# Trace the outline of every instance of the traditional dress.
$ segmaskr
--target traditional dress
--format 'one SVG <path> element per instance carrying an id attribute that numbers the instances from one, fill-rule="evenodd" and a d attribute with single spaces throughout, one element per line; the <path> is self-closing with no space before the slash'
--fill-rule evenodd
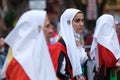
<path id="1" fill-rule="evenodd" d="M 10 61 L 6 65 L 6 70 L 4 67 L 4 69 L 6 72 L 6 80 L 56 80 L 56 78 L 54 70 L 50 56 L 50 55 L 44 35 L 43 29 L 45 21 L 46 16 L 46 12 L 45 11 L 37 10 L 32 10 L 23 14 L 18 21 L 15 27 L 12 31 L 5 39 L 5 43 L 7 43 L 10 47 L 12 51 L 11 52 L 12 56 Z"/>
<path id="2" fill-rule="evenodd" d="M 93 36 L 93 40 L 91 49 L 90 53 L 91 59 L 94 59 L 94 57 L 96 62 L 96 66 L 95 68 L 96 72 L 94 80 L 120 80 L 118 79 L 117 79 L 116 70 L 117 66 L 116 68 L 116 64 L 118 60 L 120 57 L 120 50 L 117 36 L 114 26 L 114 20 L 113 16 L 106 14 L 103 15 L 99 18 L 98 19 L 96 25 L 95 32 Z"/>
<path id="3" fill-rule="evenodd" d="M 65 10 L 60 19 L 60 31 L 59 33 L 62 38 L 57 42 L 53 53 L 51 53 L 51 56 L 53 61 L 54 67 L 56 71 L 57 77 L 62 78 L 63 78 L 64 75 L 64 79 L 62 80 L 66 80 L 67 78 L 74 79 L 72 78 L 80 75 L 82 75 L 82 71 L 81 67 L 82 63 L 84 63 L 87 59 L 87 55 L 84 50 L 83 47 L 79 47 L 79 48 L 77 47 L 74 34 L 74 30 L 72 25 L 72 21 L 73 19 L 80 10 L 74 9 L 69 9 Z M 57 61 L 55 62 L 54 60 L 56 59 Z"/>
<path id="4" fill-rule="evenodd" d="M 72 72 L 72 68 L 67 54 L 66 47 L 66 46 L 63 39 L 61 37 L 58 42 L 52 47 L 51 54 L 52 59 L 55 70 L 58 78 L 62 80 L 67 80 L 71 78 L 73 79 Z"/>

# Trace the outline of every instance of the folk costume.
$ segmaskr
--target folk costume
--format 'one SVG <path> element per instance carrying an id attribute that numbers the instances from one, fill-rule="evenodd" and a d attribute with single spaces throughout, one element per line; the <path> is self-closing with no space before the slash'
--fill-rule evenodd
<path id="1" fill-rule="evenodd" d="M 6 43 L 10 46 L 12 54 L 11 60 L 9 64 L 8 62 L 6 65 L 6 80 L 56 80 L 56 78 L 54 70 L 50 56 L 50 54 L 47 45 L 44 35 L 43 29 L 45 21 L 46 16 L 46 12 L 45 11 L 37 10 L 30 10 L 32 11 L 28 11 L 23 14 L 18 21 L 15 27 L 11 32 L 5 39 L 5 43 Z"/>
<path id="2" fill-rule="evenodd" d="M 54 51 L 53 53 L 51 57 L 52 57 L 52 59 L 56 72 L 58 78 L 62 78 L 62 80 L 66 80 L 71 79 L 73 80 L 73 78 L 79 75 L 83 75 L 82 74 L 81 64 L 85 62 L 87 59 L 87 55 L 84 50 L 82 46 L 78 48 L 75 41 L 74 30 L 72 25 L 72 21 L 75 16 L 79 11 L 80 13 L 80 10 L 76 9 L 71 9 L 73 8 L 65 10 L 60 19 L 60 30 L 59 35 L 60 33 L 60 38 L 58 42 L 56 44 L 56 48 L 55 46 L 53 52 L 55 49 L 57 50 L 55 51 L 59 51 L 55 53 Z M 56 60 L 58 61 L 54 62 L 55 60 L 54 61 L 53 56 L 54 54 L 57 55 L 57 59 Z M 66 76 L 66 79 L 62 77 L 59 76 L 64 75 L 65 78 Z"/>
<path id="3" fill-rule="evenodd" d="M 116 64 L 118 60 L 120 57 L 120 50 L 117 36 L 114 26 L 114 20 L 113 16 L 112 16 L 108 14 L 105 14 L 103 15 L 99 18 L 98 19 L 96 23 L 96 25 L 95 32 L 93 36 L 93 40 L 91 49 L 90 53 L 91 59 L 94 59 L 95 57 L 96 65 L 95 70 L 97 71 L 95 77 L 95 79 L 93 80 L 117 80 L 116 75 Z"/>

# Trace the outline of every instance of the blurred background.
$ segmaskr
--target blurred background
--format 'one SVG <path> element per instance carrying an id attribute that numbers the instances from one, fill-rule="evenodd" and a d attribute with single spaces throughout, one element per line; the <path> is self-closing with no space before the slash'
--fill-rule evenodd
<path id="1" fill-rule="evenodd" d="M 95 27 L 95 22 L 97 18 L 101 15 L 105 13 L 109 13 L 116 17 L 115 18 L 119 23 L 120 21 L 120 0 L 0 0 L 0 36 L 1 36 L 5 37 L 11 30 L 15 25 L 18 19 L 21 15 L 23 13 L 28 10 L 33 9 L 42 9 L 47 11 L 50 21 L 54 23 L 58 29 L 59 25 L 59 18 L 62 12 L 67 8 L 72 8 L 70 7 L 77 8 L 83 11 L 85 15 L 85 33 L 93 32 Z M 93 14 L 93 17 L 89 17 L 92 16 Z"/>

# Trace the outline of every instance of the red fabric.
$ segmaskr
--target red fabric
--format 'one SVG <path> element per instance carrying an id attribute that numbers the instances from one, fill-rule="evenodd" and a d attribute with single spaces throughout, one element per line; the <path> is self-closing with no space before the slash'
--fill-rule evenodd
<path id="1" fill-rule="evenodd" d="M 54 44 L 49 43 L 48 46 L 49 52 L 51 52 L 53 45 Z"/>
<path id="2" fill-rule="evenodd" d="M 115 67 L 115 65 L 117 61 L 117 60 L 111 51 L 106 48 L 103 46 L 99 44 L 98 43 L 98 48 L 99 62 L 99 70 L 103 64 L 105 67 L 106 68 L 110 68 Z"/>
<path id="3" fill-rule="evenodd" d="M 16 59 L 13 58 L 8 66 L 6 73 L 6 80 L 31 80 L 29 78 L 21 66 L 16 60 Z"/>
<path id="4" fill-rule="evenodd" d="M 54 31 L 52 35 L 52 37 L 54 37 L 58 35 L 56 31 Z"/>
<path id="5" fill-rule="evenodd" d="M 50 52 L 52 60 L 54 67 L 54 68 L 57 73 L 58 64 L 58 60 L 60 53 L 60 51 L 63 51 L 64 52 L 66 57 L 67 57 L 67 62 L 66 60 L 67 64 L 67 69 L 71 76 L 72 79 L 73 77 L 72 71 L 70 67 L 70 63 L 68 57 L 66 49 L 60 42 L 58 42 L 51 48 Z"/>
<path id="6" fill-rule="evenodd" d="M 89 33 L 91 34 L 87 34 L 89 35 L 87 36 L 85 41 L 85 45 L 91 45 L 93 40 L 93 34 Z M 90 48 L 86 48 L 85 51 L 86 51 L 88 56 L 89 56 Z"/>
<path id="7" fill-rule="evenodd" d="M 85 45 L 91 45 L 92 43 L 93 38 L 93 34 L 89 34 L 86 38 L 85 43 Z"/>

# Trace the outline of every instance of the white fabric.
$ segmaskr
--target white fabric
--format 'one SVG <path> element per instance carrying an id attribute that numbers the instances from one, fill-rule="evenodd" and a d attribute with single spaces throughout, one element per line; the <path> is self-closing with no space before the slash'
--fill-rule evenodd
<path id="1" fill-rule="evenodd" d="M 116 32 L 114 27 L 115 25 L 113 16 L 112 16 L 108 14 L 105 14 L 103 15 L 99 18 L 98 19 L 96 23 L 96 25 L 95 32 L 93 36 L 93 40 L 91 49 L 90 54 L 92 60 L 95 56 L 97 67 L 98 68 L 99 67 L 98 60 L 99 60 L 98 57 L 98 52 L 97 48 L 98 42 L 100 44 L 112 52 L 116 59 L 120 58 L 120 49 L 118 40 Z"/>
<path id="2" fill-rule="evenodd" d="M 79 33 L 78 34 L 75 30 L 73 31 L 74 35 L 76 41 L 80 41 L 80 37 L 81 37 Z"/>
<path id="3" fill-rule="evenodd" d="M 85 53 L 82 53 L 76 45 L 74 34 L 73 30 L 72 21 L 75 16 L 80 10 L 74 9 L 70 8 L 72 9 L 67 9 L 62 15 L 60 19 L 60 32 L 59 33 L 61 37 L 62 37 L 65 42 L 67 49 L 68 56 L 70 60 L 72 67 L 73 72 L 73 76 L 76 76 L 82 74 L 81 65 L 83 57 L 86 57 L 84 56 L 80 55 Z"/>
<path id="4" fill-rule="evenodd" d="M 50 42 L 53 44 L 54 44 L 58 41 L 59 37 L 59 35 L 55 35 L 57 36 L 50 38 Z"/>
<path id="5" fill-rule="evenodd" d="M 95 60 L 88 60 L 87 63 L 87 74 L 88 80 L 94 80 L 94 78 L 95 72 L 94 74 L 93 70 L 94 72 Z"/>
<path id="6" fill-rule="evenodd" d="M 65 75 L 66 71 L 65 72 L 66 66 L 66 61 L 64 57 L 62 64 L 60 72 Z"/>
<path id="7" fill-rule="evenodd" d="M 88 59 L 87 54 L 85 51 L 85 50 L 82 45 L 78 47 L 77 47 L 80 52 L 79 51 L 80 55 L 80 61 L 82 65 L 87 59 Z"/>
<path id="8" fill-rule="evenodd" d="M 42 27 L 43 28 L 46 16 L 46 12 L 44 11 L 36 10 L 32 10 L 23 14 L 20 18 L 14 29 L 12 31 L 7 37 L 6 39 L 5 37 L 5 41 L 12 49 L 13 57 L 18 61 L 31 80 L 56 80 L 56 78 L 52 63 L 50 57 L 50 56 L 47 45 L 45 39 L 43 31 Z M 38 30 L 39 26 L 41 26 L 41 31 Z"/>

